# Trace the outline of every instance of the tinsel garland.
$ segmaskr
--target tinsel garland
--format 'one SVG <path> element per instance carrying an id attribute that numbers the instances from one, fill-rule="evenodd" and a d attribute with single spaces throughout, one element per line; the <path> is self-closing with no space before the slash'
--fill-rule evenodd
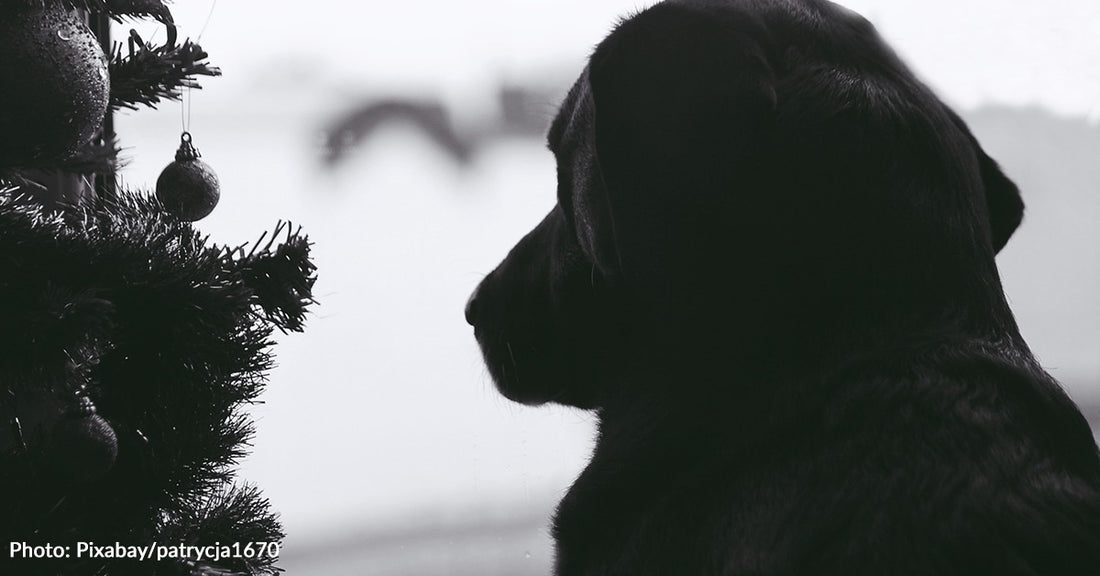
<path id="1" fill-rule="evenodd" d="M 8 190 L 0 192 L 0 393 L 7 391 L 23 405 L 34 403 L 44 413 L 80 381 L 118 438 L 118 459 L 106 477 L 80 484 L 49 474 L 49 419 L 25 430 L 25 449 L 12 442 L 0 442 L 0 481 L 0 542 L 67 545 L 82 541 L 147 545 L 151 543 L 201 545 L 238 542 L 279 542 L 282 530 L 257 489 L 234 486 L 232 467 L 242 455 L 254 429 L 243 409 L 258 399 L 272 364 L 272 330 L 299 331 L 312 297 L 315 269 L 309 258 L 309 240 L 287 224 L 279 224 L 267 243 L 248 247 L 215 247 L 188 223 L 175 220 L 151 197 L 128 192 L 62 213 L 50 213 Z M 105 559 L 11 561 L 4 550 L 0 557 L 0 574 L 131 575 L 172 574 L 274 574 L 274 558 L 228 559 L 215 564 L 180 558 L 158 562 Z"/>

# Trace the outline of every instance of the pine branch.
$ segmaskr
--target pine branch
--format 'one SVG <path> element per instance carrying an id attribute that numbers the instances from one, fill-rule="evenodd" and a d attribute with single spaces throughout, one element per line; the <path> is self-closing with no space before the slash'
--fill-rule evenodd
<path id="1" fill-rule="evenodd" d="M 275 575 L 280 571 L 275 567 L 279 554 L 279 544 L 285 535 L 275 513 L 270 510 L 270 503 L 255 486 L 247 485 L 231 487 L 189 503 L 169 518 L 159 532 L 166 541 L 185 542 L 192 545 L 205 546 L 235 542 L 250 548 L 249 558 L 226 558 L 214 563 L 200 563 L 185 559 L 181 562 L 190 576 Z"/>
<path id="2" fill-rule="evenodd" d="M 168 7 L 160 0 L 106 0 L 105 10 L 113 19 L 120 22 L 125 18 L 134 19 L 151 17 L 168 26 L 174 25 L 174 19 Z"/>
<path id="3" fill-rule="evenodd" d="M 120 162 L 118 156 L 121 150 L 116 139 L 112 137 L 109 141 L 101 142 L 94 140 L 79 150 L 71 157 L 59 163 L 55 163 L 51 167 L 63 172 L 79 174 L 113 174 L 126 163 Z"/>
<path id="4" fill-rule="evenodd" d="M 39 162 L 33 163 L 17 168 L 0 169 L 0 188 L 7 185 L 17 189 L 21 188 L 28 191 L 46 191 L 46 187 L 40 181 L 43 174 L 63 173 L 87 175 L 94 174 L 114 174 L 126 164 L 118 158 L 121 151 L 116 138 L 112 138 L 107 141 L 94 140 L 80 149 L 72 156 L 61 161 Z"/>
<path id="5" fill-rule="evenodd" d="M 246 453 L 254 429 L 244 408 L 257 401 L 272 365 L 273 328 L 299 326 L 304 310 L 293 308 L 295 299 L 310 299 L 314 267 L 308 260 L 308 239 L 283 224 L 248 253 L 211 245 L 194 227 L 165 213 L 154 197 L 122 191 L 116 196 L 60 213 L 45 211 L 34 202 L 3 189 L 0 193 L 0 271 L 0 316 L 5 319 L 0 335 L 0 391 L 11 389 L 22 403 L 32 402 L 36 390 L 64 389 L 74 381 L 86 382 L 100 415 L 109 422 L 118 437 L 118 457 L 109 475 L 91 483 L 59 487 L 41 466 L 27 468 L 19 452 L 0 452 L 0 491 L 19 496 L 0 500 L 0 541 L 164 543 L 279 542 L 282 532 L 266 501 L 253 488 L 225 492 L 237 460 Z M 151 573 L 187 576 L 269 575 L 277 572 L 270 557 L 246 560 L 144 564 L 111 560 L 63 559 L 48 573 L 75 576 L 147 576 Z M 41 576 L 41 565 L 17 565 L 0 556 L 2 576 Z M 27 434 L 26 458 L 46 464 L 45 436 Z"/>
<path id="6" fill-rule="evenodd" d="M 315 272 L 316 268 L 310 260 L 310 241 L 300 234 L 301 228 L 295 230 L 289 222 L 280 221 L 262 250 L 257 250 L 267 235 L 266 231 L 254 245 L 250 252 L 246 254 L 243 246 L 233 250 L 232 254 L 239 258 L 243 282 L 253 290 L 253 301 L 260 316 L 283 332 L 302 330 L 307 305 L 315 302 L 312 295 L 312 288 L 316 280 Z M 285 229 L 286 235 L 284 242 L 271 250 L 276 239 Z"/>
<path id="7" fill-rule="evenodd" d="M 183 88 L 201 88 L 194 76 L 221 76 L 221 71 L 205 62 L 208 55 L 199 45 L 189 40 L 177 45 L 174 38 L 175 27 L 169 27 L 169 42 L 161 46 L 145 43 L 135 31 L 131 31 L 128 43 L 128 56 L 123 56 L 121 44 L 117 44 L 110 62 L 111 90 L 110 106 L 114 111 L 120 108 L 137 109 L 140 104 L 154 108 L 162 99 L 180 100 Z"/>
<path id="8" fill-rule="evenodd" d="M 45 187 L 35 181 L 26 170 L 10 168 L 0 169 L 0 195 L 17 195 L 28 188 L 34 190 L 45 190 Z"/>

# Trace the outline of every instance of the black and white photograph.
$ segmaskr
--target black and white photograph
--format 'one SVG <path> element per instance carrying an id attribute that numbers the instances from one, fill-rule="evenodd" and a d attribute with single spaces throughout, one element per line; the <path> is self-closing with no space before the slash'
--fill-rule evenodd
<path id="1" fill-rule="evenodd" d="M 1044 3 L 1015 0 L 478 0 L 261 2 L 250 0 L 0 0 L 0 576 L 1100 576 L 1100 3 L 1089 0 Z"/>

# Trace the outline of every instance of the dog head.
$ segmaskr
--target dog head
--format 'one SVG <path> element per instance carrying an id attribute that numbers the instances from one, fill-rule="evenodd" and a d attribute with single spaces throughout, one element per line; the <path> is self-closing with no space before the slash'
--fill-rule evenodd
<path id="1" fill-rule="evenodd" d="M 1022 208 L 1017 190 L 985 154 L 958 117 L 919 85 L 883 45 L 866 22 L 826 3 L 809 2 L 804 9 L 828 24 L 832 37 L 814 40 L 800 19 L 748 12 L 740 3 L 692 0 L 661 3 L 620 24 L 598 47 L 555 118 L 547 140 L 557 162 L 557 205 L 479 285 L 465 309 L 493 378 L 503 395 L 531 405 L 550 401 L 582 407 L 600 407 L 661 366 L 699 366 L 766 355 L 801 338 L 810 347 L 840 330 L 875 322 L 885 309 L 908 306 L 914 318 L 954 298 L 981 299 L 973 290 L 1000 294 L 992 258 L 1019 224 Z"/>

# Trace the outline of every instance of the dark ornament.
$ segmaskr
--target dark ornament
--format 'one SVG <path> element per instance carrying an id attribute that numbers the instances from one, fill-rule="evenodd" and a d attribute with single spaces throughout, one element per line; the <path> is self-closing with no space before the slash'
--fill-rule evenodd
<path id="1" fill-rule="evenodd" d="M 30 2 L 0 1 L 0 95 L 0 167 L 23 167 L 68 157 L 92 140 L 101 130 L 109 99 L 109 76 L 106 56 L 79 12 L 64 8 L 61 2 Z"/>
<path id="2" fill-rule="evenodd" d="M 185 131 L 181 137 L 181 143 L 174 160 L 161 172 L 156 185 L 156 195 L 167 211 L 182 220 L 193 222 L 203 218 L 211 213 L 220 199 L 220 185 L 216 174 L 207 164 L 198 159 L 202 155 L 193 147 L 191 135 Z"/>
<path id="3" fill-rule="evenodd" d="M 94 405 L 87 396 L 79 395 L 75 406 L 70 409 L 54 427 L 50 445 L 46 453 L 47 471 L 61 481 L 67 483 L 84 483 L 99 479 L 113 467 L 118 451 L 118 442 L 116 434 L 110 424 L 97 413 Z"/>

